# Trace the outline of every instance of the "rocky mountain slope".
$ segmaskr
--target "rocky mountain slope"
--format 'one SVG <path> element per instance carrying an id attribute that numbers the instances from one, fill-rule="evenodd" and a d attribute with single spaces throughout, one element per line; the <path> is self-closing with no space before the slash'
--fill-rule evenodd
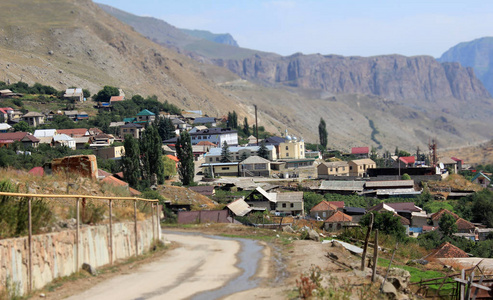
<path id="1" fill-rule="evenodd" d="M 493 123 L 491 119 L 493 108 L 491 101 L 472 73 L 456 64 L 441 65 L 425 57 L 408 58 L 400 56 L 362 58 L 312 55 L 308 56 L 296 55 L 286 58 L 273 54 L 230 46 L 188 36 L 176 28 L 162 28 L 164 21 L 150 18 L 144 18 L 154 25 L 141 34 L 138 25 L 127 26 L 103 11 L 99 6 L 88 0 L 49 0 L 40 2 L 25 0 L 8 0 L 0 2 L 0 10 L 5 13 L 0 20 L 0 80 L 15 82 L 21 80 L 31 84 L 35 82 L 52 85 L 59 89 L 75 86 L 87 88 L 94 94 L 105 84 L 122 87 L 127 94 L 156 95 L 162 101 L 168 101 L 187 109 L 199 109 L 212 116 L 221 116 L 232 110 L 238 112 L 241 122 L 246 115 L 253 124 L 254 103 L 259 109 L 259 124 L 274 133 L 282 133 L 287 127 L 290 133 L 303 138 L 308 142 L 318 142 L 317 126 L 321 116 L 327 121 L 330 147 L 346 149 L 351 146 L 369 145 L 391 150 L 397 147 L 411 152 L 417 146 L 424 148 L 430 138 L 439 137 L 439 145 L 446 146 L 491 139 L 491 132 L 483 129 Z M 231 64 L 245 80 L 228 69 L 212 65 L 213 61 L 226 65 Z M 166 49 L 153 41 L 168 45 Z"/>
<path id="2" fill-rule="evenodd" d="M 441 55 L 442 56 L 437 60 L 441 62 L 458 62 L 463 66 L 472 67 L 476 75 L 482 82 L 488 91 L 493 95 L 493 37 L 485 37 L 475 40 L 461 43 L 453 47 Z"/>
<path id="3" fill-rule="evenodd" d="M 203 30 L 198 30 L 180 29 L 184 32 L 189 35 L 199 38 L 208 40 L 216 43 L 228 45 L 236 47 L 240 47 L 239 46 L 237 42 L 233 37 L 232 35 L 228 33 L 222 34 L 216 34 L 209 31 Z"/>

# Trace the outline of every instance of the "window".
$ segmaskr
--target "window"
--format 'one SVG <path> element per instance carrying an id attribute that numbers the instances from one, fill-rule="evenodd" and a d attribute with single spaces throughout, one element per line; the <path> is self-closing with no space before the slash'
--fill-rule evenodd
<path id="1" fill-rule="evenodd" d="M 325 219 L 326 215 L 326 212 L 323 212 L 323 216 Z"/>
<path id="2" fill-rule="evenodd" d="M 286 157 L 289 157 L 289 153 L 286 153 Z"/>
<path id="3" fill-rule="evenodd" d="M 221 167 L 221 170 L 228 170 L 231 168 L 227 167 Z"/>
<path id="4" fill-rule="evenodd" d="M 216 157 L 216 162 L 218 162 L 219 161 L 219 157 Z"/>
<path id="5" fill-rule="evenodd" d="M 291 203 L 290 206 L 292 208 L 294 208 L 294 203 Z"/>
<path id="6" fill-rule="evenodd" d="M 286 203 L 282 203 L 282 207 L 285 208 L 286 208 Z"/>
<path id="7" fill-rule="evenodd" d="M 255 164 L 254 167 L 254 169 L 259 170 L 263 170 L 267 169 L 266 164 Z"/>
<path id="8" fill-rule="evenodd" d="M 289 150 L 289 146 L 284 147 L 287 149 L 285 150 Z"/>
<path id="9" fill-rule="evenodd" d="M 333 170 L 333 168 L 330 168 L 330 172 L 334 171 Z"/>
<path id="10" fill-rule="evenodd" d="M 352 166 L 349 166 L 349 170 L 352 170 Z"/>

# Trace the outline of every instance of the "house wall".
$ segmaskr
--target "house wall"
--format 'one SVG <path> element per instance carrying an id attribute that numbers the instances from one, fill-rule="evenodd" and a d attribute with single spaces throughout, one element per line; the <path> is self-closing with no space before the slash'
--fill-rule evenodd
<path id="1" fill-rule="evenodd" d="M 110 263 L 108 244 L 109 244 L 109 225 L 82 227 L 80 231 L 80 266 L 76 266 L 75 230 L 68 230 L 52 233 L 32 236 L 32 247 L 33 251 L 32 262 L 33 289 L 39 289 L 58 277 L 67 276 L 79 270 L 84 262 L 96 268 Z M 5 285 L 7 278 L 18 288 L 21 295 L 27 294 L 28 288 L 28 237 L 0 240 L 0 271 L 0 291 Z M 125 259 L 135 255 L 134 222 L 113 223 L 113 260 Z M 142 253 L 150 248 L 155 233 L 159 234 L 159 239 L 161 232 L 152 227 L 152 219 L 138 222 L 137 228 L 138 234 L 138 254 Z"/>
<path id="2" fill-rule="evenodd" d="M 321 164 L 317 166 L 317 172 L 319 177 L 322 178 L 329 178 L 329 176 L 348 176 L 349 174 L 349 167 L 348 165 L 344 166 L 328 166 L 324 164 Z"/>
<path id="3" fill-rule="evenodd" d="M 213 166 L 214 175 L 223 176 L 238 176 L 239 172 L 239 170 L 238 165 L 232 165 L 224 166 L 221 165 L 217 166 Z"/>
<path id="4" fill-rule="evenodd" d="M 96 156 L 105 159 L 112 159 L 122 157 L 124 154 L 124 146 L 118 146 L 116 147 L 104 148 L 98 149 L 94 149 L 93 151 Z"/>
<path id="5" fill-rule="evenodd" d="M 132 135 L 134 138 L 139 139 L 142 129 L 132 128 L 127 128 L 123 127 L 121 128 L 120 129 L 120 136 L 123 137 L 128 134 Z"/>
<path id="6" fill-rule="evenodd" d="M 191 139 L 192 145 L 195 145 L 202 141 L 208 141 L 220 146 L 222 146 L 225 141 L 229 146 L 233 146 L 238 145 L 238 136 L 237 132 L 232 132 L 232 133 L 210 134 L 191 135 Z"/>
<path id="7" fill-rule="evenodd" d="M 310 217 L 315 218 L 319 217 L 324 220 L 328 218 L 337 211 L 324 210 L 326 211 L 316 211 L 310 212 Z"/>
<path id="8" fill-rule="evenodd" d="M 292 141 L 291 142 L 287 142 L 281 143 L 279 145 L 277 156 L 278 154 L 278 159 L 298 159 L 305 158 L 305 146 L 303 141 L 296 142 Z"/>
<path id="9" fill-rule="evenodd" d="M 349 167 L 349 176 L 354 176 L 363 177 L 367 170 L 367 169 L 372 168 L 376 168 L 376 164 L 357 164 L 352 161 L 351 161 L 348 163 Z"/>
<path id="10" fill-rule="evenodd" d="M 276 211 L 281 212 L 294 214 L 294 215 L 298 214 L 302 214 L 303 210 L 303 202 L 294 202 L 282 201 L 278 201 L 276 204 Z"/>

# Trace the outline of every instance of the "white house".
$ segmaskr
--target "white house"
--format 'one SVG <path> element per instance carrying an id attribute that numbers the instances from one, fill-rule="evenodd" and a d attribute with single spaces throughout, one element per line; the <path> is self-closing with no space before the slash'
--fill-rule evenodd
<path id="1" fill-rule="evenodd" d="M 72 138 L 69 136 L 65 134 L 58 134 L 54 136 L 53 137 L 54 144 L 55 146 L 60 145 L 66 146 L 69 148 L 75 150 L 76 148 L 76 141 Z"/>
<path id="2" fill-rule="evenodd" d="M 229 150 L 232 161 L 242 161 L 242 157 L 247 158 L 251 156 L 258 156 L 258 151 L 261 146 L 230 146 Z M 218 147 L 216 148 L 211 148 L 205 156 L 206 162 L 210 163 L 215 162 L 220 162 L 221 158 L 222 147 Z M 266 147 L 268 151 L 268 159 L 272 161 L 277 160 L 277 155 L 275 147 L 272 145 L 267 145 Z"/>

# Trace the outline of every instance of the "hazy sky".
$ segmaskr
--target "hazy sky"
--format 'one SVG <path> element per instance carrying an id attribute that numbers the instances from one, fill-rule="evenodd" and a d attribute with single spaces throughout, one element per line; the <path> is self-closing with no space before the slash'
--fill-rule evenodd
<path id="1" fill-rule="evenodd" d="M 96 2 L 103 3 L 137 15 L 156 17 L 180 28 L 208 30 L 215 33 L 230 33 L 242 47 L 288 55 L 298 52 L 308 54 L 312 53 L 368 56 L 384 54 L 401 54 L 409 56 L 426 54 L 438 57 L 447 50 L 458 43 L 486 36 L 493 36 L 493 0 L 451 0 L 447 1 L 439 0 L 324 0 L 214 0 L 96 0 Z"/>

